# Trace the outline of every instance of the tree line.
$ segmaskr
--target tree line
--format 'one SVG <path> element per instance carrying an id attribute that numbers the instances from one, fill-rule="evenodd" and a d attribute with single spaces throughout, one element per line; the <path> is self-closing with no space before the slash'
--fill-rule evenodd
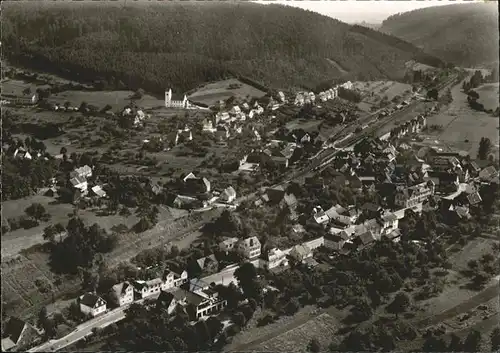
<path id="1" fill-rule="evenodd" d="M 107 89 L 129 88 L 134 90 L 141 87 L 148 91 L 160 93 L 168 86 L 180 91 L 187 91 L 203 82 L 216 80 L 232 75 L 251 77 L 267 86 L 279 87 L 312 86 L 328 77 L 338 78 L 344 75 L 327 60 L 334 60 L 352 76 L 365 79 L 384 78 L 401 79 L 404 75 L 404 63 L 411 59 L 423 60 L 432 64 L 440 64 L 439 60 L 425 55 L 412 45 L 387 35 L 352 27 L 339 21 L 295 8 L 274 5 L 263 7 L 253 4 L 238 4 L 145 6 L 100 6 L 97 12 L 93 6 L 38 5 L 34 8 L 18 4 L 10 4 L 3 23 L 3 36 L 7 54 L 12 62 L 54 72 L 78 80 L 89 79 Z"/>

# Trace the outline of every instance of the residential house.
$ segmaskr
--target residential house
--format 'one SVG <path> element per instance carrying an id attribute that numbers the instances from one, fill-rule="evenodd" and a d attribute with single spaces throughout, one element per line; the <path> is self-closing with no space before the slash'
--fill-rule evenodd
<path id="1" fill-rule="evenodd" d="M 142 299 L 149 297 L 156 294 L 159 294 L 160 290 L 165 290 L 167 285 L 161 278 L 155 278 L 147 281 L 141 280 L 137 280 L 133 282 L 134 291 L 137 296 Z"/>
<path id="2" fill-rule="evenodd" d="M 213 119 L 209 118 L 207 118 L 203 120 L 202 127 L 202 131 L 204 131 L 212 133 L 216 132 L 217 129 L 214 126 Z"/>
<path id="3" fill-rule="evenodd" d="M 371 218 L 378 217 L 384 209 L 379 205 L 372 203 L 366 202 L 368 203 L 363 204 L 361 208 L 362 212 L 367 218 Z"/>
<path id="4" fill-rule="evenodd" d="M 350 240 L 350 237 L 347 232 L 343 231 L 339 231 L 341 232 L 328 232 L 325 236 L 325 247 L 329 248 L 336 251 L 340 251 L 343 247 L 346 242 Z"/>
<path id="5" fill-rule="evenodd" d="M 101 186 L 97 185 L 91 188 L 92 191 L 97 197 L 102 198 L 106 197 L 107 194 L 106 193 L 102 188 Z"/>
<path id="6" fill-rule="evenodd" d="M 87 165 L 84 166 L 79 168 L 77 168 L 72 172 L 70 173 L 70 177 L 75 177 L 77 176 L 83 178 L 88 178 L 92 176 L 92 168 Z"/>
<path id="7" fill-rule="evenodd" d="M 357 246 L 358 249 L 361 249 L 370 245 L 377 240 L 376 235 L 370 230 L 367 231 L 362 233 L 358 235 L 353 239 L 353 243 Z"/>
<path id="8" fill-rule="evenodd" d="M 112 292 L 113 291 L 117 299 L 118 305 L 121 306 L 129 304 L 133 302 L 134 300 L 134 289 L 132 285 L 127 281 L 114 285 L 112 288 Z"/>
<path id="9" fill-rule="evenodd" d="M 193 278 L 198 276 L 201 273 L 211 274 L 217 272 L 219 264 L 215 256 L 213 254 L 194 260 L 189 263 L 188 273 L 189 277 Z"/>
<path id="10" fill-rule="evenodd" d="M 79 301 L 80 311 L 84 314 L 94 317 L 105 312 L 106 310 L 106 301 L 99 296 L 93 293 L 86 293 L 79 297 Z"/>
<path id="11" fill-rule="evenodd" d="M 186 194 L 189 195 L 205 194 L 210 192 L 211 190 L 211 184 L 209 180 L 205 178 L 199 178 L 195 177 L 193 178 L 189 178 L 184 181 L 183 189 Z"/>
<path id="12" fill-rule="evenodd" d="M 338 204 L 336 204 L 326 211 L 324 212 L 328 215 L 329 219 L 337 223 L 348 226 L 355 223 L 359 215 L 357 211 L 356 211 L 354 207 L 347 209 L 343 207 Z"/>
<path id="13" fill-rule="evenodd" d="M 305 242 L 301 244 L 306 245 L 309 249 L 313 250 L 318 248 L 322 246 L 324 246 L 325 242 L 324 237 L 322 236 Z"/>
<path id="14" fill-rule="evenodd" d="M 230 132 L 228 126 L 224 125 L 218 125 L 215 133 L 216 139 L 220 141 L 228 139 L 230 136 Z"/>
<path id="15" fill-rule="evenodd" d="M 278 92 L 278 97 L 281 103 L 285 103 L 286 102 L 286 98 L 284 93 L 281 91 Z"/>
<path id="16" fill-rule="evenodd" d="M 87 194 L 88 192 L 88 183 L 86 179 L 86 178 L 79 176 L 75 176 L 70 179 L 70 182 L 74 188 L 78 190 L 81 194 L 83 196 Z"/>
<path id="17" fill-rule="evenodd" d="M 313 256 L 312 251 L 308 246 L 303 244 L 298 244 L 300 245 L 295 245 L 291 250 L 289 254 L 291 258 L 298 262 L 302 262 L 308 258 Z"/>
<path id="18" fill-rule="evenodd" d="M 453 172 L 449 172 L 429 171 L 427 174 L 426 180 L 430 180 L 435 184 L 436 191 L 445 192 L 453 192 L 457 191 L 460 183 L 458 174 Z"/>
<path id="19" fill-rule="evenodd" d="M 239 241 L 237 245 L 238 250 L 242 252 L 244 256 L 248 259 L 252 259 L 257 258 L 261 255 L 261 244 L 257 237 L 253 236 Z"/>
<path id="20" fill-rule="evenodd" d="M 185 293 L 183 289 L 178 289 L 173 291 L 161 291 L 156 301 L 156 308 L 162 308 L 166 309 L 168 314 L 171 315 L 175 312 L 175 309 L 179 306 L 183 307 L 187 305 Z"/>
<path id="21" fill-rule="evenodd" d="M 217 295 L 219 294 L 214 290 L 210 288 L 194 292 L 185 291 L 187 305 L 186 310 L 190 316 L 190 318 L 194 320 L 202 318 L 217 313 L 227 306 L 227 301 Z"/>
<path id="22" fill-rule="evenodd" d="M 1 339 L 2 352 L 21 350 L 24 348 L 26 348 L 38 340 L 40 336 L 37 330 L 30 324 L 16 317 L 10 317 L 6 324 L 2 328 L 2 341 Z"/>
<path id="23" fill-rule="evenodd" d="M 162 278 L 164 282 L 164 289 L 168 289 L 174 287 L 178 287 L 187 282 L 188 280 L 188 273 L 186 270 L 174 265 L 175 264 L 169 264 L 165 270 Z"/>
<path id="24" fill-rule="evenodd" d="M 483 182 L 491 182 L 496 178 L 498 178 L 499 173 L 494 166 L 488 166 L 480 171 L 478 177 L 479 175 L 479 179 Z"/>
<path id="25" fill-rule="evenodd" d="M 229 120 L 231 118 L 228 112 L 220 112 L 216 114 L 216 117 L 217 121 L 221 121 L 223 122 Z"/>
<path id="26" fill-rule="evenodd" d="M 313 216 L 315 220 L 318 224 L 323 224 L 328 222 L 329 221 L 329 217 L 321 207 L 322 206 L 318 206 L 313 209 Z"/>
<path id="27" fill-rule="evenodd" d="M 395 193 L 395 198 L 394 202 L 396 206 L 403 208 L 408 208 L 416 206 L 420 204 L 426 200 L 430 196 L 434 194 L 434 189 L 435 185 L 433 181 L 429 180 L 420 184 L 408 187 L 402 186 L 397 186 Z"/>
<path id="28" fill-rule="evenodd" d="M 380 218 L 380 222 L 381 220 L 383 230 L 383 234 L 385 234 L 389 233 L 398 228 L 399 222 L 398 217 L 393 213 L 384 213 Z"/>
<path id="29" fill-rule="evenodd" d="M 233 106 L 229 112 L 232 115 L 236 115 L 241 113 L 241 110 L 239 106 L 238 105 L 234 105 L 236 106 Z"/>
<path id="30" fill-rule="evenodd" d="M 279 249 L 277 248 L 273 248 L 264 252 L 262 255 L 261 261 L 263 265 L 263 268 L 270 270 L 279 267 L 284 267 L 288 266 L 288 260 L 285 253 Z"/>
<path id="31" fill-rule="evenodd" d="M 172 200 L 172 205 L 177 208 L 186 209 L 193 209 L 203 207 L 203 202 L 194 197 L 182 195 L 177 195 L 173 201 Z"/>
<path id="32" fill-rule="evenodd" d="M 179 145 L 177 144 L 185 142 L 189 141 L 192 141 L 193 139 L 192 131 L 186 126 L 184 129 L 180 129 L 177 131 L 174 143 L 174 145 Z"/>
<path id="33" fill-rule="evenodd" d="M 233 250 L 237 248 L 237 246 L 236 246 L 239 240 L 239 239 L 235 237 L 230 237 L 232 238 L 227 238 L 223 240 L 223 241 L 219 243 L 219 247 L 222 252 L 228 252 Z"/>
<path id="34" fill-rule="evenodd" d="M 236 198 L 236 192 L 232 186 L 227 187 L 229 188 L 224 189 L 224 190 L 219 197 L 219 200 L 223 202 L 230 203 L 232 203 Z"/>
<path id="35" fill-rule="evenodd" d="M 31 160 L 33 158 L 31 154 L 24 148 L 22 147 L 20 147 L 16 149 L 13 155 L 14 158 L 23 159 L 27 159 Z"/>

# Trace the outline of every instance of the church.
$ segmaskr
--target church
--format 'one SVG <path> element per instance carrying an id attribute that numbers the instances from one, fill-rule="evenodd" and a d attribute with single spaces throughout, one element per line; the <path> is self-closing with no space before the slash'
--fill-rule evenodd
<path id="1" fill-rule="evenodd" d="M 173 97 L 172 93 L 172 89 L 167 90 L 169 91 L 165 91 L 165 107 L 168 108 L 175 108 L 186 109 L 190 107 L 190 104 L 188 100 L 186 95 L 185 94 L 182 100 L 174 100 Z"/>

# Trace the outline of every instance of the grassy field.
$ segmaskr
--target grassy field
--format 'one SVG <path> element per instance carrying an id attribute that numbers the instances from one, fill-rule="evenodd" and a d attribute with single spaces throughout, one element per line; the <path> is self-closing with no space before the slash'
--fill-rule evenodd
<path id="1" fill-rule="evenodd" d="M 21 96 L 25 96 L 24 95 L 23 91 L 29 87 L 31 94 L 35 93 L 37 89 L 45 89 L 51 87 L 48 85 L 40 85 L 33 83 L 29 83 L 24 81 L 13 79 L 7 79 L 1 83 L 2 87 L 2 94 Z"/>
<path id="2" fill-rule="evenodd" d="M 317 130 L 322 121 L 320 120 L 306 120 L 296 119 L 287 123 L 285 126 L 288 130 L 298 129 L 302 129 L 306 131 L 313 131 Z"/>
<path id="3" fill-rule="evenodd" d="M 220 100 L 225 100 L 232 96 L 241 99 L 245 99 L 247 96 L 259 98 L 265 95 L 266 93 L 254 87 L 244 83 L 236 79 L 229 79 L 206 84 L 199 88 L 188 97 L 191 100 L 209 105 L 212 105 L 216 103 Z M 233 89 L 229 87 L 231 85 L 239 85 L 239 87 Z"/>
<path id="4" fill-rule="evenodd" d="M 489 138 L 494 146 L 493 151 L 498 151 L 499 139 L 498 133 L 499 123 L 499 119 L 492 116 L 486 113 L 473 110 L 468 107 L 466 96 L 461 90 L 461 83 L 451 89 L 453 101 L 448 107 L 437 114 L 428 118 L 427 125 L 439 125 L 444 126 L 442 130 L 431 133 L 426 133 L 425 135 L 441 141 L 451 147 L 460 150 L 468 151 L 472 158 L 476 158 L 480 139 L 483 137 Z M 481 95 L 485 101 L 493 100 L 493 96 L 496 95 L 496 100 L 498 104 L 498 93 L 494 90 L 486 90 Z"/>
<path id="5" fill-rule="evenodd" d="M 327 350 L 339 327 L 338 322 L 330 315 L 325 313 L 308 321 L 304 324 L 269 340 L 253 348 L 258 351 L 283 352 L 303 352 L 307 351 L 307 347 L 311 339 L 315 338 L 319 341 L 322 351 Z"/>
<path id="6" fill-rule="evenodd" d="M 130 104 L 130 97 L 135 93 L 131 91 L 67 91 L 51 95 L 48 102 L 63 104 L 68 101 L 71 106 L 78 107 L 84 101 L 101 109 L 108 104 L 112 106 L 112 111 L 120 110 L 127 105 Z M 140 99 L 135 101 L 138 107 L 145 109 L 149 109 L 157 107 L 164 107 L 164 100 L 146 94 Z"/>

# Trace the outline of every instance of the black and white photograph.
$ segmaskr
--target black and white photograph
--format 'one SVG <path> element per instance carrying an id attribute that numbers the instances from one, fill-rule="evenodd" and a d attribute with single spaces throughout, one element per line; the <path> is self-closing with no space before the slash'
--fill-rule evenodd
<path id="1" fill-rule="evenodd" d="M 170 0 L 13 0 L 0 2 L 1 16 L 1 307 L 1 352 L 270 352 L 274 353 L 367 352 L 500 352 L 500 295 L 499 10 L 497 1 L 383 0 L 308 1 L 278 0 Z"/>

